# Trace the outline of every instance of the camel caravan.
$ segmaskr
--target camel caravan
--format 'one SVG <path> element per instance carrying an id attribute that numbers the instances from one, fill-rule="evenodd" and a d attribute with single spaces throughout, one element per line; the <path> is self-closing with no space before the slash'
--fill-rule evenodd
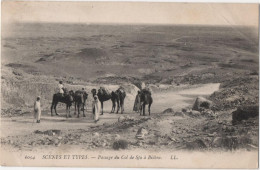
<path id="1" fill-rule="evenodd" d="M 63 85 L 61 80 L 58 85 L 59 91 L 53 95 L 51 107 L 51 116 L 54 116 L 53 111 L 54 109 L 55 115 L 59 115 L 56 109 L 58 103 L 64 103 L 66 106 L 66 118 L 72 117 L 70 111 L 71 106 L 74 104 L 75 111 L 74 113 L 79 119 L 81 110 L 83 117 L 86 117 L 85 113 L 86 107 L 86 101 L 88 98 L 88 94 L 83 87 L 81 90 L 74 91 L 72 90 L 68 91 Z M 117 90 L 110 92 L 103 87 L 98 88 L 100 89 L 92 89 L 91 91 L 93 99 L 92 106 L 92 111 L 94 120 L 97 121 L 99 120 L 99 115 L 104 115 L 103 108 L 104 102 L 111 100 L 112 102 L 112 108 L 110 113 L 114 113 L 118 114 L 119 112 L 124 113 L 124 102 L 126 95 L 125 89 L 123 87 L 119 87 Z M 151 91 L 150 89 L 145 87 L 144 82 L 140 88 L 136 96 L 134 104 L 133 110 L 141 115 L 145 116 L 145 106 L 148 105 L 148 112 L 150 116 L 151 110 L 151 106 L 153 102 Z"/>

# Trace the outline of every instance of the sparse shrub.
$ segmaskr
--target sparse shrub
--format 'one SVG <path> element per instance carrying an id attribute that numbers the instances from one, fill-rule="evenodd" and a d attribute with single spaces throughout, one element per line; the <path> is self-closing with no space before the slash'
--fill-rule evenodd
<path id="1" fill-rule="evenodd" d="M 182 108 L 182 112 L 187 112 L 187 109 L 186 108 Z"/>
<path id="2" fill-rule="evenodd" d="M 259 75 L 257 71 L 253 71 L 255 72 L 251 72 L 250 75 Z"/>
<path id="3" fill-rule="evenodd" d="M 17 76 L 21 76 L 24 75 L 20 72 L 16 70 L 13 70 L 13 74 Z"/>
<path id="4" fill-rule="evenodd" d="M 207 110 L 210 106 L 210 103 L 206 102 L 202 102 L 200 105 L 200 107 L 207 108 Z"/>
<path id="5" fill-rule="evenodd" d="M 114 150 L 125 149 L 128 147 L 128 142 L 125 140 L 118 140 L 113 143 L 113 148 Z"/>

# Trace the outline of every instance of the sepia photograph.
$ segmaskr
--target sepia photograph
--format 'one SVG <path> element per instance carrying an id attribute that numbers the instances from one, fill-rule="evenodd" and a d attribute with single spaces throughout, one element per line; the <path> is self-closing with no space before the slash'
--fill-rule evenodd
<path id="1" fill-rule="evenodd" d="M 93 167 L 116 168 L 258 168 L 259 130 L 259 4 L 235 3 L 128 2 L 42 1 L 2 1 L 1 32 L 1 151 L 0 161 L 2 166 L 37 167 Z"/>

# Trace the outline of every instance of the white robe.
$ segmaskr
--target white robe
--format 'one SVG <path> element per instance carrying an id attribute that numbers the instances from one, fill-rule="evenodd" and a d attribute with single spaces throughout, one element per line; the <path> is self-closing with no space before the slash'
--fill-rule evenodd
<path id="1" fill-rule="evenodd" d="M 40 101 L 35 101 L 34 106 L 34 117 L 36 120 L 40 120 L 41 116 L 41 110 Z"/>
<path id="2" fill-rule="evenodd" d="M 141 90 L 145 88 L 146 86 L 144 82 L 142 82 L 141 85 Z"/>
<path id="3" fill-rule="evenodd" d="M 64 93 L 63 88 L 65 87 L 61 84 L 59 84 L 58 87 L 58 93 L 64 94 L 62 93 Z"/>
<path id="4" fill-rule="evenodd" d="M 98 99 L 98 98 L 92 102 L 92 106 L 93 118 L 96 122 L 99 118 L 100 113 L 101 105 Z"/>

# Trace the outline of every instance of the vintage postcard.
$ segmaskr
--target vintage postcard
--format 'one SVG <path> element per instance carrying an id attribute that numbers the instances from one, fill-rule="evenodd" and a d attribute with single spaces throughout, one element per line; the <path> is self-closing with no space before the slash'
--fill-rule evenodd
<path id="1" fill-rule="evenodd" d="M 11 1 L 2 1 L 1 36 L 1 166 L 94 167 L 151 168 L 258 168 L 259 128 L 259 55 L 258 24 L 259 4 L 219 3 L 133 2 L 111 2 Z"/>

